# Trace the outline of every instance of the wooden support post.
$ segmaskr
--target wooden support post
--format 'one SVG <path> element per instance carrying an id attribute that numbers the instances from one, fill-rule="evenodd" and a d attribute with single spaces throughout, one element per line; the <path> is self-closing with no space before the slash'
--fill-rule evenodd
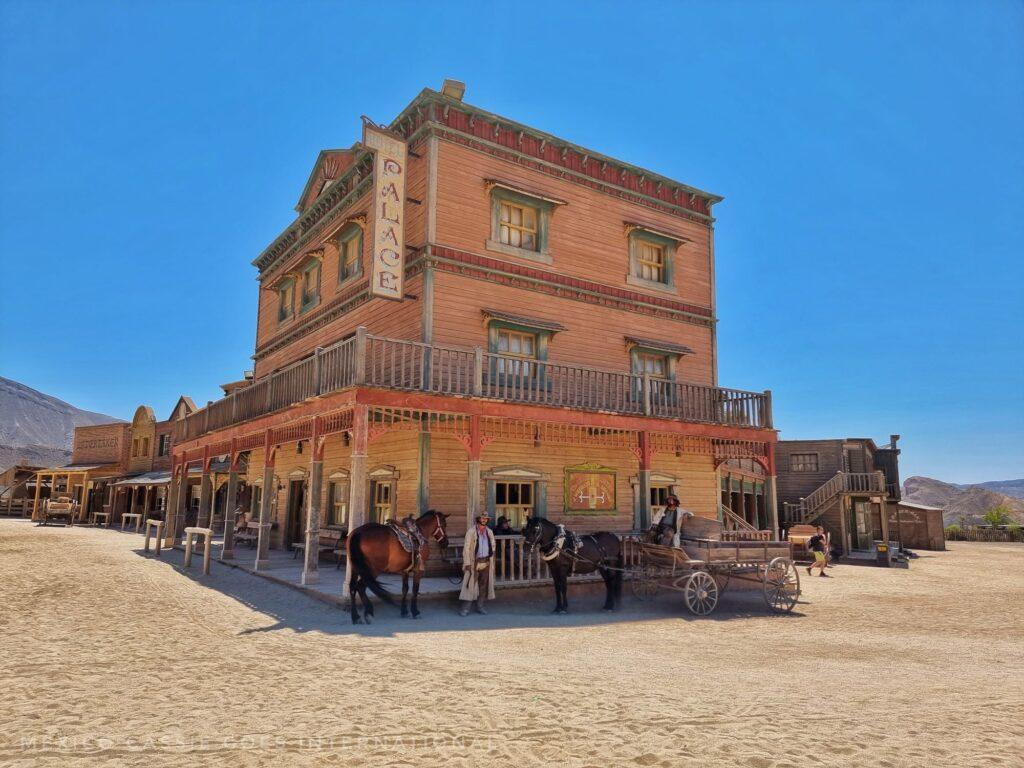
<path id="1" fill-rule="evenodd" d="M 637 530 L 645 531 L 652 525 L 651 512 L 651 462 L 653 453 L 649 433 L 645 431 L 638 434 L 638 447 L 637 454 L 638 458 L 639 504 L 635 525 Z M 649 392 L 646 373 L 644 379 L 645 392 Z"/>
<path id="2" fill-rule="evenodd" d="M 178 485 L 172 468 L 172 475 L 166 487 L 166 501 L 163 518 L 165 523 L 169 523 L 177 505 L 177 501 Z M 113 508 L 113 499 L 110 506 Z"/>
<path id="3" fill-rule="evenodd" d="M 170 519 L 165 529 L 165 545 L 169 548 L 175 546 L 183 532 L 187 509 L 189 493 L 188 477 L 189 467 L 188 462 L 183 462 L 178 480 L 178 490 L 176 507 L 169 516 Z"/>
<path id="4" fill-rule="evenodd" d="M 301 580 L 302 585 L 316 584 L 319 580 L 318 568 L 323 470 L 323 448 L 320 433 L 322 428 L 320 416 L 313 420 L 311 447 L 311 461 L 309 487 L 307 495 L 307 514 L 305 538 L 304 564 Z"/>
<path id="5" fill-rule="evenodd" d="M 277 492 L 274 476 L 275 456 L 271 432 L 267 430 L 265 440 L 265 455 L 263 482 L 261 499 L 255 570 L 266 570 L 270 565 L 269 552 L 272 523 L 271 519 L 272 503 Z"/>
<path id="6" fill-rule="evenodd" d="M 349 535 L 366 521 L 366 509 L 368 478 L 367 456 L 368 446 L 368 405 L 358 404 L 354 407 L 352 437 L 352 450 L 350 460 Z M 347 558 L 346 571 L 342 598 L 348 600 L 351 578 L 351 559 Z"/>
<path id="7" fill-rule="evenodd" d="M 474 348 L 474 364 L 473 375 L 472 394 L 475 396 L 481 396 L 483 392 L 483 349 L 478 346 Z"/>
<path id="8" fill-rule="evenodd" d="M 467 465 L 466 518 L 466 530 L 469 531 L 472 527 L 475 517 L 480 513 L 480 490 L 482 445 L 480 430 L 480 417 L 474 414 L 470 417 L 469 454 Z"/>
<path id="9" fill-rule="evenodd" d="M 768 451 L 768 465 L 769 471 L 765 479 L 765 494 L 769 523 L 771 527 L 775 538 L 781 538 L 781 533 L 777 501 L 775 455 L 775 444 L 770 442 L 767 447 Z"/>
<path id="10" fill-rule="evenodd" d="M 365 326 L 358 326 L 356 330 L 355 341 L 355 368 L 354 385 L 361 385 L 366 383 L 367 375 L 367 353 L 368 349 L 367 338 L 367 330 Z"/>
<path id="11" fill-rule="evenodd" d="M 238 471 L 237 467 L 238 455 L 232 440 L 232 448 L 230 456 L 230 462 L 225 500 L 223 546 L 221 556 L 222 561 L 234 559 L 234 544 L 235 510 L 237 499 Z"/>
<path id="12" fill-rule="evenodd" d="M 314 350 L 314 369 L 313 373 L 314 385 L 314 392 L 318 397 L 322 392 L 322 361 L 323 347 L 317 346 Z"/>
<path id="13" fill-rule="evenodd" d="M 31 519 L 36 522 L 39 518 L 39 504 L 41 495 L 42 479 L 42 473 L 37 473 Z"/>
<path id="14" fill-rule="evenodd" d="M 210 527 L 212 520 L 211 508 L 212 500 L 212 480 L 210 470 L 210 463 L 209 448 L 204 448 L 202 468 L 200 483 L 200 503 L 197 520 L 197 527 L 204 528 Z"/>
<path id="15" fill-rule="evenodd" d="M 420 431 L 418 435 L 418 448 L 419 470 L 417 497 L 417 508 L 420 516 L 429 510 L 429 490 L 431 447 L 431 436 L 430 432 Z"/>

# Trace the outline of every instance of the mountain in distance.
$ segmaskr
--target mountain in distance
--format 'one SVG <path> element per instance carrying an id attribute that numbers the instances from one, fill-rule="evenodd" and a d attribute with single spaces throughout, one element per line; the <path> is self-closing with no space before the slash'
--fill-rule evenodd
<path id="1" fill-rule="evenodd" d="M 958 487 L 966 489 L 975 486 L 979 486 L 1000 493 L 1020 499 L 1024 499 L 1024 479 L 1019 479 L 1015 480 L 991 481 L 966 485 L 958 483 Z"/>
<path id="2" fill-rule="evenodd" d="M 81 410 L 63 401 L 9 379 L 0 377 L 0 469 L 21 462 L 38 465 L 61 463 L 70 457 L 74 428 L 78 426 L 102 424 L 123 421 L 109 415 Z"/>
<path id="3" fill-rule="evenodd" d="M 1009 508 L 1011 518 L 1018 523 L 1024 523 L 1024 499 L 1014 497 L 991 489 L 988 484 L 964 485 L 953 484 L 926 477 L 913 476 L 906 479 L 903 484 L 903 499 L 910 502 L 944 509 L 943 518 L 946 525 L 957 523 L 963 517 L 969 524 L 980 523 L 983 515 L 994 507 L 1003 506 Z M 1011 483 L 1019 481 L 1005 481 Z"/>

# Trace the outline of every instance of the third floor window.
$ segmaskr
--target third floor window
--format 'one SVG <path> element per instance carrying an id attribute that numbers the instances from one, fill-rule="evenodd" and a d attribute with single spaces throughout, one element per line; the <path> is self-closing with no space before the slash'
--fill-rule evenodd
<path id="1" fill-rule="evenodd" d="M 521 205 L 510 202 L 500 202 L 500 225 L 499 234 L 501 243 L 512 246 L 534 251 L 538 250 L 538 230 L 537 223 L 539 218 L 537 209 L 525 205 Z"/>

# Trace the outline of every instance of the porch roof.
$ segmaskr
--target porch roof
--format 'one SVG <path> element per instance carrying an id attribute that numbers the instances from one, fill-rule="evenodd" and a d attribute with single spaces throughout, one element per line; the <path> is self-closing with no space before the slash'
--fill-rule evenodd
<path id="1" fill-rule="evenodd" d="M 138 486 L 161 485 L 169 483 L 171 478 L 171 472 L 150 472 L 130 477 L 125 478 L 114 483 L 115 486 Z"/>

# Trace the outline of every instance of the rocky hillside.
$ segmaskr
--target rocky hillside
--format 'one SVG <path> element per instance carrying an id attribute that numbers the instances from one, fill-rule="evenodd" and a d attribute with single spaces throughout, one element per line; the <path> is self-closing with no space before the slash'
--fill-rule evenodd
<path id="1" fill-rule="evenodd" d="M 985 488 L 1003 494 L 1020 499 L 1024 499 L 1024 479 L 1016 479 L 1018 480 L 995 481 L 990 481 L 974 484 L 973 485 Z M 967 488 L 972 487 L 971 485 L 960 485 L 961 488 Z"/>
<path id="2" fill-rule="evenodd" d="M 1024 500 L 995 491 L 981 485 L 962 486 L 920 476 L 906 478 L 903 485 L 903 498 L 908 501 L 945 509 L 944 520 L 946 524 L 957 523 L 962 516 L 969 522 L 979 522 L 984 513 L 997 506 L 1005 506 L 1011 510 L 1011 515 L 1017 522 L 1024 523 Z"/>
<path id="3" fill-rule="evenodd" d="M 20 461 L 43 464 L 62 461 L 70 456 L 74 427 L 115 422 L 120 420 L 104 414 L 81 410 L 63 401 L 28 387 L 15 381 L 0 377 L 0 469 Z"/>

